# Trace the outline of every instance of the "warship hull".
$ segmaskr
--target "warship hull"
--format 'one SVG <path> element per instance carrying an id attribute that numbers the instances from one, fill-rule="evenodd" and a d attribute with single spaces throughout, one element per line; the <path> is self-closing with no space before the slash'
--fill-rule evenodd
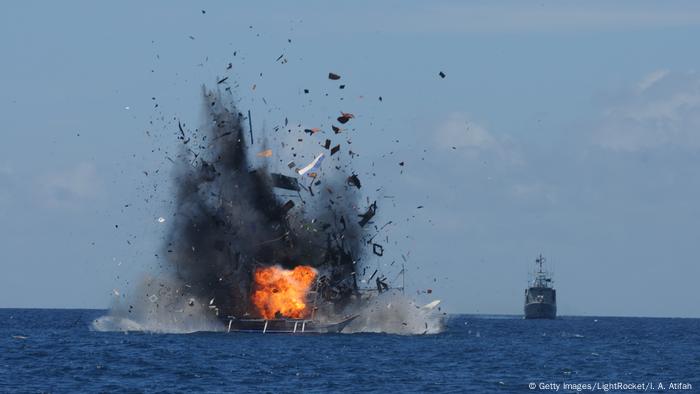
<path id="1" fill-rule="evenodd" d="M 525 319 L 555 319 L 557 311 L 556 302 L 556 289 L 545 287 L 531 287 L 526 290 L 525 296 L 524 313 Z"/>
<path id="2" fill-rule="evenodd" d="M 524 310 L 524 315 L 525 319 L 556 319 L 556 305 L 552 304 L 544 303 L 531 303 L 525 305 Z"/>

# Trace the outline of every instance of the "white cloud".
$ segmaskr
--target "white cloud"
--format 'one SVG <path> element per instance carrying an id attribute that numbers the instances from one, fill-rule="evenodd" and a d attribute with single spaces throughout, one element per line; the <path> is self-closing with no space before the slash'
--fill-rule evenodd
<path id="1" fill-rule="evenodd" d="M 506 136 L 500 136 L 491 132 L 484 126 L 471 120 L 465 113 L 451 113 L 438 127 L 435 133 L 435 144 L 437 148 L 443 151 L 449 150 L 459 154 L 464 158 L 475 159 L 496 159 L 503 163 L 514 164 L 522 164 L 522 158 L 512 141 Z"/>
<path id="2" fill-rule="evenodd" d="M 637 85 L 637 92 L 642 93 L 649 88 L 654 85 L 654 84 L 668 75 L 669 71 L 664 69 L 660 70 L 657 70 L 649 74 L 641 79 Z"/>
<path id="3" fill-rule="evenodd" d="M 460 148 L 466 148 L 485 149 L 494 147 L 497 143 L 496 139 L 482 126 L 474 122 L 470 121 L 466 115 L 459 113 L 451 113 L 439 128 L 436 134 L 438 147 L 449 148 L 453 147 Z"/>
<path id="4" fill-rule="evenodd" d="M 82 203 L 96 197 L 98 193 L 100 183 L 95 166 L 91 163 L 79 163 L 75 167 L 63 170 L 51 171 L 46 174 L 39 179 L 41 189 L 43 193 L 45 203 L 50 206 L 57 207 L 78 207 Z"/>
<path id="5" fill-rule="evenodd" d="M 700 149 L 700 75 L 694 72 L 682 73 L 672 73 L 661 69 L 649 74 L 628 90 L 606 111 L 601 121 L 594 131 L 594 140 L 596 144 L 609 150 L 635 152 L 665 147 L 680 147 L 686 149 Z"/>

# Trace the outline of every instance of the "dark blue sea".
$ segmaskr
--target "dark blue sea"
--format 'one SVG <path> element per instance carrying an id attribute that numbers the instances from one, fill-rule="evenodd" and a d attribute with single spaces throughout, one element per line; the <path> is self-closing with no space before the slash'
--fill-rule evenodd
<path id="1" fill-rule="evenodd" d="M 373 393 L 436 392 L 502 393 L 604 391 L 611 392 L 700 392 L 700 319 L 584 317 L 564 317 L 551 321 L 529 321 L 518 317 L 457 315 L 447 318 L 445 332 L 433 335 L 404 336 L 381 334 L 285 335 L 226 333 L 158 334 L 135 332 L 98 332 L 91 329 L 91 322 L 107 312 L 96 310 L 0 309 L 0 391 L 5 392 L 287 392 L 352 392 Z"/>

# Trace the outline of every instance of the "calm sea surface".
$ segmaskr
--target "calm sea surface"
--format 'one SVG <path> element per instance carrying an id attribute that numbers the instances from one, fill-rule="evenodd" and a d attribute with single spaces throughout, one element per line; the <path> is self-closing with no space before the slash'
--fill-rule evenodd
<path id="1" fill-rule="evenodd" d="M 91 322 L 107 312 L 96 310 L 0 309 L 0 392 L 366 392 L 389 393 L 416 392 L 577 392 L 575 386 L 555 388 L 554 384 L 580 385 L 588 393 L 587 384 L 614 392 L 700 392 L 700 319 L 611 318 L 607 317 L 565 317 L 552 321 L 527 321 L 518 317 L 452 316 L 447 319 L 445 332 L 436 335 L 406 336 L 378 334 L 291 335 L 230 334 L 220 333 L 170 334 L 99 332 L 91 330 Z M 645 389 L 615 388 L 614 383 L 643 384 Z M 692 390 L 670 389 L 669 383 L 692 384 Z"/>

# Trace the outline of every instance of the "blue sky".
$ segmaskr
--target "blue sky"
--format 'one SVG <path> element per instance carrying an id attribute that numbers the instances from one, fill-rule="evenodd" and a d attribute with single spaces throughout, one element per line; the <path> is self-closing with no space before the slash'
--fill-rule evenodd
<path id="1" fill-rule="evenodd" d="M 393 274 L 388 264 L 406 255 L 409 291 L 432 289 L 450 312 L 520 314 L 524 289 L 534 257 L 543 252 L 554 267 L 560 314 L 700 317 L 697 299 L 700 181 L 695 170 L 700 164 L 700 55 L 695 46 L 700 33 L 700 5 L 694 2 L 380 2 L 229 3 L 155 2 L 94 3 L 87 2 L 5 2 L 0 13 L 0 128 L 0 307 L 108 307 L 115 289 L 126 293 L 138 278 L 153 273 L 160 262 L 155 256 L 167 225 L 155 220 L 170 213 L 169 163 L 164 157 L 177 149 L 175 117 L 193 126 L 200 122 L 200 88 L 228 75 L 241 109 L 251 109 L 256 130 L 271 129 L 287 116 L 292 124 L 328 125 L 338 111 L 353 112 L 352 149 L 361 155 L 353 160 L 366 197 L 380 201 L 380 224 L 392 219 L 385 257 L 369 262 Z M 326 78 L 329 71 L 341 74 L 344 90 Z M 275 160 L 288 162 L 281 149 Z M 319 148 L 304 146 L 310 155 Z M 287 63 L 274 62 L 282 54 Z"/>

